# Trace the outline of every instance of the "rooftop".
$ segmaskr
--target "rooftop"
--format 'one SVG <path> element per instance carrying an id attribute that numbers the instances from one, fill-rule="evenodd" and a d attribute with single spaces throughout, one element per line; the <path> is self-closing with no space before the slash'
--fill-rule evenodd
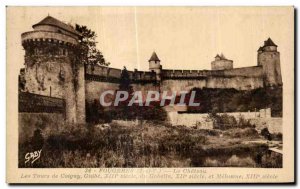
<path id="1" fill-rule="evenodd" d="M 277 48 L 277 45 L 273 42 L 271 38 L 269 38 L 265 41 L 264 42 L 264 47 L 269 46 L 276 46 Z"/>
<path id="2" fill-rule="evenodd" d="M 221 58 L 219 54 L 218 54 L 214 57 L 217 58 Z"/>
<path id="3" fill-rule="evenodd" d="M 218 53 L 215 57 L 215 59 L 224 60 L 228 60 L 223 54 L 222 52 L 220 55 Z"/>
<path id="4" fill-rule="evenodd" d="M 160 61 L 160 60 L 157 55 L 156 52 L 153 52 L 151 58 L 150 57 L 149 61 Z"/>
<path id="5" fill-rule="evenodd" d="M 78 32 L 71 26 L 57 19 L 50 16 L 45 17 L 43 20 L 42 20 L 36 24 L 32 26 L 34 28 L 36 26 L 43 25 L 47 25 L 59 27 L 59 28 L 69 32 L 77 35 L 79 36 L 82 35 Z"/>

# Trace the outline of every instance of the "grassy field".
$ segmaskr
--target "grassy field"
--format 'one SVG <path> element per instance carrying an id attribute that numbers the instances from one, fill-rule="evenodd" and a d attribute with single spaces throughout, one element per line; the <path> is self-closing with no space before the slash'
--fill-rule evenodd
<path id="1" fill-rule="evenodd" d="M 240 167 L 281 167 L 282 161 L 280 157 L 276 157 L 270 160 L 270 154 L 266 153 L 268 148 L 267 144 L 259 144 L 253 143 L 245 144 L 244 141 L 264 140 L 256 130 L 252 128 L 239 128 L 224 130 L 201 130 L 189 128 L 181 126 L 170 126 L 164 123 L 154 123 L 148 122 L 138 126 L 122 126 L 115 124 L 111 124 L 103 126 L 99 125 L 90 125 L 66 126 L 59 131 L 51 133 L 46 137 L 37 133 L 29 140 L 19 145 L 19 167 L 68 167 L 72 168 L 87 167 L 206 167 L 204 166 L 214 167 L 218 166 L 225 167 L 229 166 Z M 33 164 L 29 163 L 25 164 L 24 157 L 27 152 L 36 151 L 42 149 L 41 157 Z"/>

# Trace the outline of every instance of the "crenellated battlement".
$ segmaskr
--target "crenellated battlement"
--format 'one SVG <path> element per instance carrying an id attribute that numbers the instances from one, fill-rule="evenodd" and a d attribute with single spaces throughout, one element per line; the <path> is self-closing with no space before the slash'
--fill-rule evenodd
<path id="1" fill-rule="evenodd" d="M 261 77 L 263 73 L 262 71 L 262 67 L 260 66 L 253 66 L 253 67 L 233 68 L 234 69 L 222 70 L 162 70 L 162 79 L 195 79 L 199 78 L 216 77 Z"/>
<path id="2" fill-rule="evenodd" d="M 95 66 L 87 65 L 85 68 L 85 78 L 86 80 L 103 81 L 114 82 L 118 83 L 121 77 L 121 74 L 122 70 L 120 69 L 112 68 L 104 66 L 96 65 Z M 156 82 L 156 74 L 155 72 L 139 71 L 135 69 L 134 71 L 128 71 L 129 76 L 131 79 L 133 83 L 146 82 Z"/>
<path id="3" fill-rule="evenodd" d="M 189 79 L 204 78 L 208 76 L 209 70 L 170 70 L 165 69 L 163 70 L 162 71 L 162 79 L 183 79 L 181 78 Z"/>
<path id="4" fill-rule="evenodd" d="M 66 34 L 53 32 L 54 31 L 32 31 L 28 32 L 22 33 L 21 37 L 22 39 L 22 43 L 29 42 L 51 42 L 61 44 L 71 45 L 71 46 L 79 44 L 78 43 L 78 39 L 77 39 L 74 37 Z"/>
<path id="5" fill-rule="evenodd" d="M 263 71 L 261 66 L 254 66 L 250 67 L 236 68 L 228 70 L 179 70 L 163 69 L 161 73 L 161 80 L 172 79 L 178 80 L 183 79 L 190 80 L 197 79 L 205 79 L 209 77 L 223 77 L 225 78 L 236 77 L 255 78 L 262 77 Z M 85 67 L 85 75 L 86 75 L 85 79 L 89 80 L 100 81 L 105 81 L 118 83 L 121 77 L 121 69 L 112 68 L 104 66 L 95 65 L 95 66 L 89 65 Z M 154 71 L 150 72 L 144 71 L 139 71 L 136 69 L 133 71 L 127 71 L 133 83 L 144 82 L 156 82 L 156 74 Z"/>

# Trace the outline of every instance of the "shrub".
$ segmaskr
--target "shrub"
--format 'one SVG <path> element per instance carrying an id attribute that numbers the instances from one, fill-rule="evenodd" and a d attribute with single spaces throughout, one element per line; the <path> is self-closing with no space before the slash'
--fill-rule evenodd
<path id="1" fill-rule="evenodd" d="M 282 87 L 277 87 L 273 88 L 260 88 L 251 90 L 243 91 L 238 91 L 234 89 L 223 89 L 203 88 L 204 89 L 197 88 L 193 88 L 192 91 L 196 91 L 195 101 L 200 101 L 200 106 L 195 107 L 191 106 L 188 106 L 188 111 L 205 113 L 214 111 L 219 112 L 240 112 L 253 111 L 269 107 L 271 110 L 272 117 L 282 117 Z"/>
<path id="2" fill-rule="evenodd" d="M 251 120 L 247 120 L 242 116 L 240 116 L 238 122 L 237 127 L 242 128 L 255 128 L 255 125 L 251 124 L 250 121 Z"/>
<path id="3" fill-rule="evenodd" d="M 148 106 L 140 106 L 136 105 L 130 106 L 125 105 L 127 106 L 119 106 L 110 110 L 109 113 L 114 119 L 131 120 L 139 119 L 140 120 L 148 120 L 165 121 L 167 118 L 167 114 L 163 108 L 159 106 L 152 105 Z"/>
<path id="4" fill-rule="evenodd" d="M 233 116 L 229 116 L 231 115 L 225 114 L 219 115 L 215 113 L 211 113 L 210 115 L 209 113 L 209 119 L 210 117 L 213 121 L 213 125 L 214 129 L 216 129 L 225 130 L 235 128 L 255 128 L 255 125 L 252 125 L 249 120 L 244 119 L 244 118 L 242 115 L 237 121 L 236 118 Z"/>
<path id="5" fill-rule="evenodd" d="M 44 137 L 43 137 L 40 129 L 36 129 L 34 132 L 34 133 L 31 139 L 31 145 L 34 151 L 37 150 L 43 149 L 42 148 L 44 144 Z"/>
<path id="6" fill-rule="evenodd" d="M 261 134 L 265 139 L 270 140 L 272 140 L 272 138 L 271 134 L 268 129 L 269 128 L 264 128 L 261 130 Z"/>
<path id="7" fill-rule="evenodd" d="M 239 128 L 234 128 L 236 129 L 231 129 L 225 132 L 224 134 L 230 137 L 237 138 L 250 138 L 255 139 L 253 138 L 258 138 L 259 136 L 258 132 L 253 128 L 243 128 L 245 129 Z"/>
<path id="8" fill-rule="evenodd" d="M 282 141 L 283 137 L 282 139 L 282 133 L 273 133 L 275 134 L 271 134 L 272 140 L 281 141 Z"/>

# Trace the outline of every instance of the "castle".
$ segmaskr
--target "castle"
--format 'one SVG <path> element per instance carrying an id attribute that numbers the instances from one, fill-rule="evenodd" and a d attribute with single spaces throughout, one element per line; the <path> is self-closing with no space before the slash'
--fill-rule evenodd
<path id="1" fill-rule="evenodd" d="M 50 16 L 48 16 L 41 21 L 33 26 L 33 31 L 26 32 L 22 34 L 22 45 L 25 50 L 25 68 L 21 69 L 20 76 L 24 84 L 21 91 L 53 97 L 60 98 L 65 100 L 65 113 L 66 121 L 70 123 L 84 123 L 86 114 L 85 111 L 85 103 L 98 99 L 101 93 L 106 90 L 114 90 L 118 89 L 120 79 L 122 70 L 98 65 L 93 66 L 89 65 L 83 65 L 77 55 L 77 51 L 81 35 L 72 27 Z M 233 61 L 225 58 L 224 55 L 217 55 L 211 63 L 211 70 L 177 70 L 163 69 L 161 62 L 156 53 L 154 52 L 148 61 L 149 65 L 149 71 L 140 71 L 136 70 L 128 72 L 132 81 L 133 90 L 147 91 L 151 90 L 164 91 L 188 91 L 195 87 L 200 88 L 233 88 L 239 90 L 248 90 L 265 87 L 281 86 L 282 82 L 280 64 L 280 54 L 277 50 L 277 46 L 270 38 L 265 41 L 263 46 L 258 49 L 257 62 L 257 66 L 238 68 L 233 68 Z"/>

